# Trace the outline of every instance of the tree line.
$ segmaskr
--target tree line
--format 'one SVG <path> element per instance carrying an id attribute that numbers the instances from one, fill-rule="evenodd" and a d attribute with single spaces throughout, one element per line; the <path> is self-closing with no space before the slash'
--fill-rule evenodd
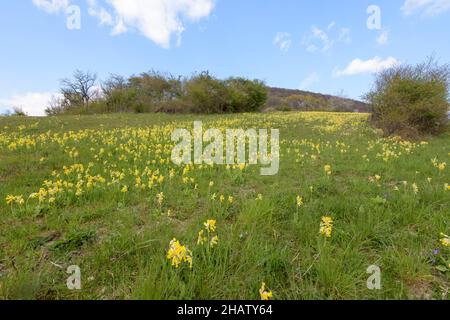
<path id="1" fill-rule="evenodd" d="M 71 78 L 61 80 L 60 97 L 54 97 L 46 109 L 47 115 L 71 114 L 88 114 L 126 112 L 145 113 L 149 112 L 214 114 L 227 113 L 254 112 L 259 111 L 266 103 L 268 96 L 268 89 L 262 81 L 236 77 L 221 80 L 213 76 L 208 72 L 203 72 L 187 77 L 178 77 L 154 71 L 147 72 L 127 78 L 119 75 L 111 75 L 106 81 L 98 81 L 97 74 L 76 70 Z"/>

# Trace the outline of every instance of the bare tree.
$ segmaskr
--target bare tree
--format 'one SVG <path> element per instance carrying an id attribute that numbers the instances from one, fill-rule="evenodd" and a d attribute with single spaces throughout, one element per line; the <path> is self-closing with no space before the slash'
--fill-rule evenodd
<path id="1" fill-rule="evenodd" d="M 61 114 L 64 112 L 65 106 L 65 100 L 64 98 L 53 95 L 52 96 L 45 110 L 46 114 L 50 116 Z"/>
<path id="2" fill-rule="evenodd" d="M 105 81 L 102 83 L 101 87 L 104 95 L 108 97 L 109 96 L 110 96 L 113 91 L 118 90 L 122 90 L 126 88 L 127 86 L 127 80 L 122 76 L 114 74 L 111 74 L 109 78 Z"/>
<path id="3" fill-rule="evenodd" d="M 61 91 L 67 104 L 72 105 L 81 105 L 87 108 L 91 100 L 96 96 L 97 92 L 93 88 L 95 87 L 97 79 L 97 75 L 93 73 L 76 70 L 73 75 L 73 79 L 65 79 L 61 80 Z"/>

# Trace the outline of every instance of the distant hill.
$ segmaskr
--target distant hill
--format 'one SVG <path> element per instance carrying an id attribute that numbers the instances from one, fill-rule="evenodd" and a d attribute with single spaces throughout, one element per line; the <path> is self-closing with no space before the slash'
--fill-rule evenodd
<path id="1" fill-rule="evenodd" d="M 288 111 L 289 110 L 320 111 L 356 112 L 370 112 L 370 108 L 369 105 L 363 102 L 347 98 L 328 95 L 299 90 L 269 87 L 269 97 L 264 109 L 265 111 L 276 110 Z"/>

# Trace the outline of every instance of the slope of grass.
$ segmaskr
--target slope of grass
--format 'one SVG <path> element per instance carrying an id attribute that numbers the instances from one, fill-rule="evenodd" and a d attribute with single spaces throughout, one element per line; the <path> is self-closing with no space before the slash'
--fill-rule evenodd
<path id="1" fill-rule="evenodd" d="M 450 192 L 446 184 L 450 183 L 449 167 L 450 134 L 414 144 L 396 138 L 386 139 L 366 125 L 367 115 L 320 113 L 285 113 L 218 116 L 112 115 L 42 118 L 0 118 L 0 299 L 260 299 L 259 290 L 264 281 L 276 299 L 446 299 L 450 281 L 449 249 L 440 242 L 442 233 L 450 234 Z M 280 128 L 281 152 L 280 173 L 270 177 L 260 176 L 258 166 L 201 166 L 177 167 L 169 160 L 173 145 L 169 136 L 175 128 L 191 128 L 193 120 L 202 120 L 205 127 L 224 128 Z M 166 257 L 170 242 L 175 237 L 192 252 L 192 270 L 186 262 L 175 269 Z M 197 244 L 198 233 L 209 218 L 217 221 L 218 244 L 213 247 Z M 82 290 L 68 290 L 66 268 L 71 265 L 79 265 L 82 275 Z M 369 276 L 366 271 L 371 264 L 381 267 L 382 290 L 368 290 L 366 283 Z M 321 219 L 325 216 L 332 217 L 334 227 L 329 238 L 319 233 Z M 297 206 L 297 196 L 303 199 Z"/>

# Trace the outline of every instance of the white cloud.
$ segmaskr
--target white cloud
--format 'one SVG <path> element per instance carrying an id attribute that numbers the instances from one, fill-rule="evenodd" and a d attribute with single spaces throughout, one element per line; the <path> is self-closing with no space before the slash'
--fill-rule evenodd
<path id="1" fill-rule="evenodd" d="M 88 11 L 90 15 L 96 17 L 101 25 L 111 26 L 113 35 L 124 33 L 132 29 L 138 30 L 143 35 L 157 44 L 165 48 L 169 48 L 174 35 L 178 44 L 185 29 L 184 25 L 186 21 L 191 22 L 195 22 L 210 15 L 213 9 L 216 0 L 87 0 L 88 6 Z M 69 0 L 33 0 L 34 4 L 41 9 L 49 13 L 58 13 L 70 5 Z"/>
<path id="2" fill-rule="evenodd" d="M 351 30 L 348 28 L 340 28 L 337 34 L 331 34 L 336 25 L 337 24 L 333 21 L 327 27 L 326 31 L 319 28 L 315 26 L 311 26 L 310 32 L 304 37 L 302 43 L 306 48 L 307 52 L 313 53 L 319 51 L 319 50 L 323 53 L 328 53 L 332 49 L 336 42 L 340 42 L 348 44 L 351 43 Z"/>
<path id="3" fill-rule="evenodd" d="M 285 52 L 289 51 L 290 48 L 292 43 L 291 36 L 289 33 L 285 32 L 278 32 L 275 37 L 273 43 L 276 46 L 283 52 Z"/>
<path id="4" fill-rule="evenodd" d="M 337 22 L 333 21 L 328 25 L 327 30 L 329 31 L 334 28 L 334 26 L 337 24 L 335 23 Z"/>
<path id="5" fill-rule="evenodd" d="M 60 96 L 59 94 L 55 94 L 50 92 L 28 92 L 30 93 L 18 94 L 14 95 L 9 98 L 0 98 L 0 109 L 11 110 L 15 107 L 20 108 L 27 114 L 31 116 L 45 116 L 45 110 L 52 98 Z"/>
<path id="6" fill-rule="evenodd" d="M 110 26 L 114 25 L 114 21 L 113 18 L 109 12 L 103 7 L 98 4 L 97 0 L 87 0 L 88 4 L 88 11 L 89 15 L 93 16 L 98 18 L 100 25 L 106 25 Z"/>
<path id="7" fill-rule="evenodd" d="M 361 74 L 367 74 L 376 73 L 384 70 L 394 66 L 399 63 L 398 60 L 392 57 L 389 57 L 384 60 L 377 56 L 372 59 L 366 60 L 364 61 L 360 59 L 355 59 L 349 63 L 349 64 L 345 69 L 341 70 L 338 68 L 335 69 L 333 74 L 335 77 L 356 75 Z"/>
<path id="8" fill-rule="evenodd" d="M 310 74 L 301 82 L 301 83 L 299 87 L 300 90 L 305 90 L 309 88 L 313 85 L 319 82 L 320 82 L 320 76 L 318 73 L 314 72 Z"/>
<path id="9" fill-rule="evenodd" d="M 50 14 L 57 13 L 64 11 L 70 6 L 69 0 L 32 0 L 33 4 L 39 8 Z"/>
<path id="10" fill-rule="evenodd" d="M 405 15 L 411 15 L 418 12 L 422 12 L 424 15 L 431 16 L 437 15 L 450 9 L 450 0 L 405 0 L 404 4 L 401 9 Z"/>
<path id="11" fill-rule="evenodd" d="M 348 28 L 341 28 L 339 34 L 338 40 L 348 44 L 349 43 L 351 43 L 350 29 Z"/>
<path id="12" fill-rule="evenodd" d="M 384 45 L 388 43 L 389 39 L 389 31 L 385 30 L 383 31 L 382 31 L 376 39 L 376 42 L 380 45 Z"/>

